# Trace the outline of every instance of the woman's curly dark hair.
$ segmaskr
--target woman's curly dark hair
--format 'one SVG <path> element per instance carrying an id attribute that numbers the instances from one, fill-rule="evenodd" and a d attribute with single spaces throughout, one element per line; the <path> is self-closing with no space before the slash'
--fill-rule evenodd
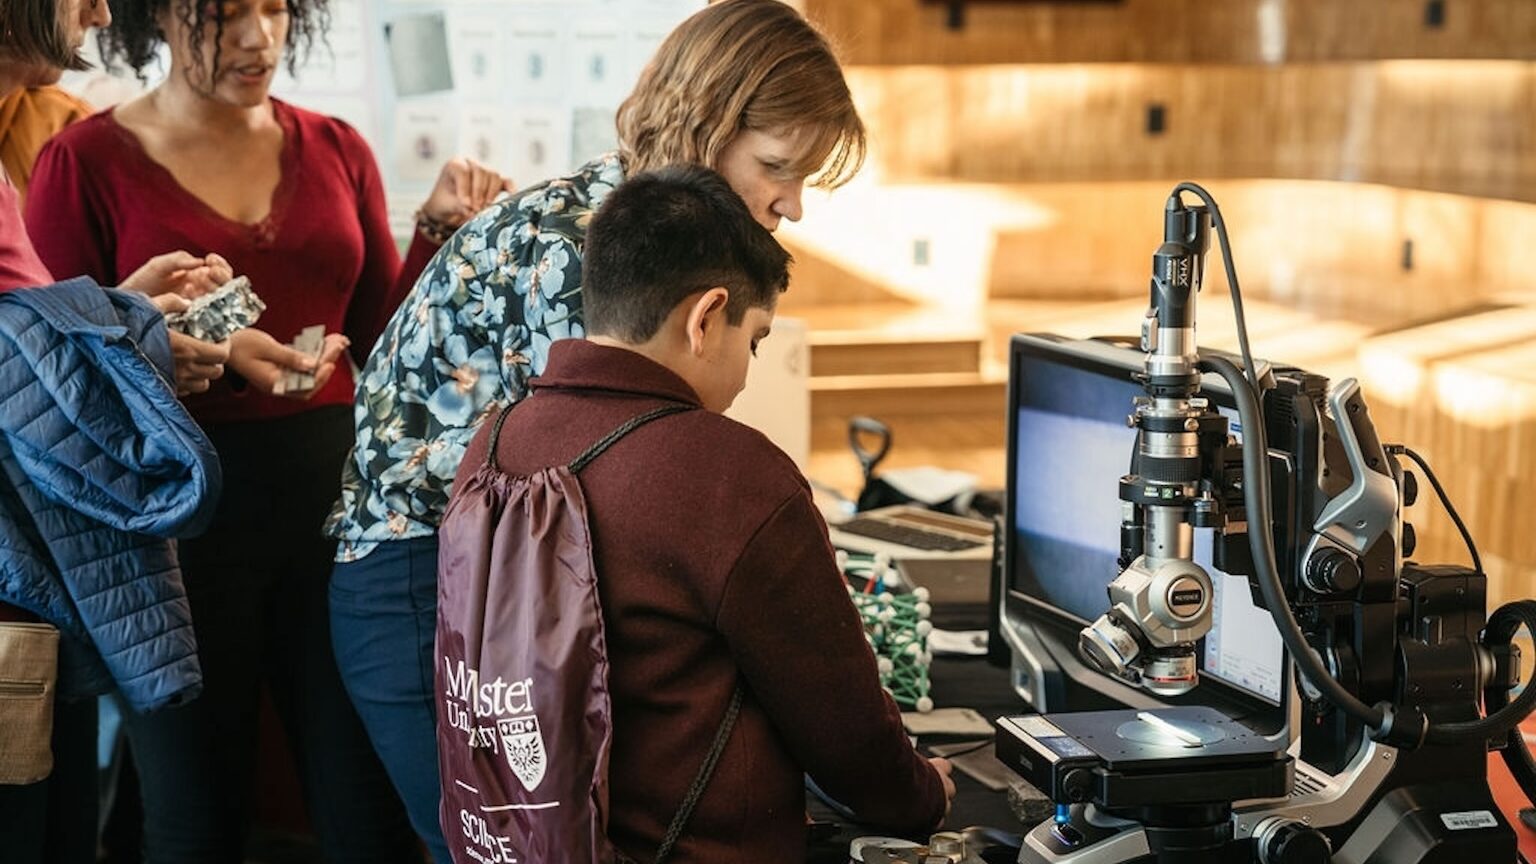
<path id="1" fill-rule="evenodd" d="M 220 59 L 220 42 L 223 31 L 223 4 L 218 2 L 208 3 L 203 0 L 110 0 L 113 20 L 110 26 L 99 31 L 97 36 L 101 57 L 108 68 L 117 68 L 120 62 L 132 69 L 141 81 L 146 80 L 143 69 L 156 59 L 158 48 L 167 39 L 156 21 L 161 12 L 170 8 L 188 30 L 194 68 L 186 70 L 189 80 L 196 81 L 193 74 L 206 79 L 209 70 L 203 68 L 202 47 L 205 25 L 211 21 L 214 25 L 215 50 L 213 63 L 216 70 Z M 285 65 L 290 73 L 295 73 L 299 60 L 306 58 L 315 43 L 325 44 L 325 35 L 330 23 L 330 0 L 285 0 L 290 22 L 284 53 Z"/>

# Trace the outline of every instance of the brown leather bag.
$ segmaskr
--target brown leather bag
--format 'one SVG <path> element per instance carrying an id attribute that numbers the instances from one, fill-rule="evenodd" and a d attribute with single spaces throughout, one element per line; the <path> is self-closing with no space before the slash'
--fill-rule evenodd
<path id="1" fill-rule="evenodd" d="M 0 622 L 0 785 L 21 785 L 39 782 L 51 773 L 53 765 L 51 746 L 59 638 L 58 630 L 48 623 Z"/>
<path id="2" fill-rule="evenodd" d="M 440 819 L 455 864 L 498 862 L 620 862 L 629 860 L 608 841 L 608 761 L 613 731 L 606 645 L 585 500 L 577 476 L 583 467 L 640 425 L 692 407 L 672 404 L 635 417 L 593 445 L 569 465 L 548 468 L 528 476 L 507 476 L 496 464 L 497 441 L 510 407 L 495 420 L 486 463 L 467 477 L 459 477 L 439 532 L 440 549 L 436 647 L 438 747 L 443 796 Z M 740 708 L 739 683 L 731 706 L 654 860 L 665 861 L 710 777 Z"/>

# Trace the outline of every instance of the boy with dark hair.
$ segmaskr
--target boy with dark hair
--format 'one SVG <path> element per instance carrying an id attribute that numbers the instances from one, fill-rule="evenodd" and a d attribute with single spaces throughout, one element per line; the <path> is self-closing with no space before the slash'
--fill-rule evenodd
<path id="1" fill-rule="evenodd" d="M 588 228 L 588 252 L 583 261 L 588 330 L 635 346 L 650 341 L 682 300 L 716 286 L 726 289 L 727 324 L 740 327 L 749 307 L 772 313 L 779 294 L 787 289 L 790 257 L 767 230 L 754 221 L 721 218 L 745 207 L 738 196 L 715 171 L 681 164 L 641 175 L 625 183 L 626 195 L 616 199 L 622 210 L 605 218 L 595 219 Z"/>
<path id="2" fill-rule="evenodd" d="M 474 437 L 462 465 L 491 465 L 513 477 L 525 477 L 571 461 L 629 421 L 668 405 L 690 408 L 635 428 L 579 470 L 606 642 L 612 723 L 606 834 L 624 855 L 651 861 L 740 685 L 740 713 L 726 735 L 718 762 L 674 849 L 676 861 L 784 862 L 805 855 L 804 772 L 866 821 L 913 834 L 939 826 L 954 792 L 947 761 L 922 759 L 904 735 L 897 706 L 879 685 L 876 666 L 807 485 L 791 460 L 760 433 L 721 415 L 741 390 L 755 344 L 768 335 L 778 294 L 787 288 L 788 255 L 718 174 L 700 167 L 672 167 L 634 177 L 612 192 L 588 230 L 583 277 L 589 338 L 555 343 L 545 373 L 531 381 L 532 395 Z M 460 494 L 483 485 L 465 482 L 465 468 L 443 526 L 445 561 L 452 563 Z M 445 598 L 463 576 L 446 567 L 440 574 Z M 509 629 L 490 638 L 535 639 Z"/>

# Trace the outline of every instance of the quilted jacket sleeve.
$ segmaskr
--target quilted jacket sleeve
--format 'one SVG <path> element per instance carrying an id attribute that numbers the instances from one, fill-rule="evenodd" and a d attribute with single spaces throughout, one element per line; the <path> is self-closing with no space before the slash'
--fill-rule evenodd
<path id="1" fill-rule="evenodd" d="M 80 279 L 45 288 L 10 292 L 0 297 L 0 391 L 8 410 L 0 413 L 4 475 L 16 491 L 10 509 L 26 511 L 10 521 L 12 542 L 29 547 L 39 565 L 11 575 L 0 598 L 30 609 L 94 651 L 129 701 L 140 711 L 188 698 L 201 686 L 190 616 L 173 547 L 165 538 L 195 533 L 211 517 L 221 478 L 212 446 L 181 406 L 167 382 L 170 352 L 162 318 L 143 300 Z M 64 680 L 60 691 L 79 690 Z"/>
<path id="2" fill-rule="evenodd" d="M 83 279 L 61 284 L 61 288 L 28 289 L 7 295 L 7 300 L 30 301 L 31 310 L 17 310 L 16 316 L 31 314 L 38 319 L 12 342 L 20 367 L 6 374 L 7 411 L 0 424 L 20 463 L 46 495 L 114 528 L 166 537 L 198 534 L 211 518 L 220 485 L 218 460 L 209 440 L 183 408 L 168 383 L 172 362 L 164 320 L 145 300 L 125 292 L 103 290 Z"/>

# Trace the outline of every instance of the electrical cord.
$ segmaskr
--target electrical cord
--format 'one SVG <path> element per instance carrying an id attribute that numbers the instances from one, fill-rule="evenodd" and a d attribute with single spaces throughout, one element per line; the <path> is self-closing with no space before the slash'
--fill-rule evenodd
<path id="1" fill-rule="evenodd" d="M 1262 393 L 1250 347 L 1244 310 L 1227 228 L 1217 203 L 1207 190 L 1195 183 L 1180 182 L 1171 193 L 1174 198 L 1187 191 L 1199 198 L 1208 209 L 1217 235 L 1232 303 L 1243 370 L 1221 357 L 1202 358 L 1199 367 L 1204 371 L 1212 371 L 1224 378 L 1234 395 L 1245 434 L 1242 450 L 1245 476 L 1244 495 L 1250 525 L 1268 526 L 1272 518 L 1269 494 L 1268 444 L 1258 401 Z M 1352 695 L 1328 673 L 1319 656 L 1308 645 L 1287 602 L 1278 576 L 1273 537 L 1269 530 L 1249 530 L 1248 535 L 1260 591 L 1279 630 L 1283 643 L 1307 680 L 1332 703 L 1372 729 L 1378 729 L 1385 719 L 1381 710 L 1368 706 Z"/>
<path id="2" fill-rule="evenodd" d="M 1488 696 L 1490 714 L 1476 721 L 1453 722 L 1431 725 L 1429 739 L 1433 743 L 1451 743 L 1473 737 L 1493 738 L 1503 736 L 1513 731 L 1518 737 L 1518 723 L 1536 708 L 1536 686 L 1526 686 L 1515 699 L 1504 704 L 1508 694 Z M 1503 605 L 1490 616 L 1484 631 L 1483 641 L 1485 645 L 1509 644 L 1522 625 L 1536 635 L 1536 600 L 1519 600 Z M 1523 738 L 1519 738 L 1520 750 L 1525 751 Z"/>
<path id="3" fill-rule="evenodd" d="M 1307 643 L 1285 597 L 1279 577 L 1272 532 L 1266 529 L 1271 523 L 1267 437 L 1255 393 L 1241 371 L 1226 358 L 1212 356 L 1201 359 L 1200 369 L 1221 375 L 1233 392 L 1244 434 L 1242 447 L 1245 503 L 1249 517 L 1249 541 L 1256 577 L 1261 594 L 1276 624 L 1285 647 L 1307 681 L 1331 703 L 1372 729 L 1380 727 L 1384 719 L 1382 711 L 1366 705 L 1350 693 L 1329 674 L 1318 655 Z"/>
<path id="4" fill-rule="evenodd" d="M 1471 559 L 1474 571 L 1480 575 L 1485 573 L 1480 555 L 1471 534 L 1432 468 L 1423 456 L 1405 445 L 1386 445 L 1387 452 L 1393 454 L 1404 453 L 1420 467 L 1461 536 Z M 1517 724 L 1507 734 L 1501 755 L 1515 780 L 1528 800 L 1536 805 L 1536 762 Z M 1508 605 L 1495 612 L 1484 632 L 1484 645 L 1509 644 L 1522 623 L 1528 628 L 1536 628 L 1536 617 L 1529 617 L 1521 622 L 1510 623 L 1501 621 L 1501 616 L 1509 609 Z M 1508 692 L 1501 689 L 1486 694 L 1488 708 L 1495 713 L 1508 703 Z M 1536 636 L 1536 629 L 1531 629 L 1532 634 Z M 1534 685 L 1527 684 L 1527 691 Z M 1512 609 L 1508 614 L 1515 615 Z"/>
<path id="5" fill-rule="evenodd" d="M 1170 194 L 1175 198 L 1182 192 L 1187 191 L 1199 197 L 1211 214 L 1223 260 L 1224 269 L 1232 302 L 1240 352 L 1247 378 L 1254 392 L 1261 395 L 1263 391 L 1258 379 L 1250 348 L 1244 310 L 1227 230 L 1218 206 L 1209 192 L 1197 184 L 1188 182 L 1180 182 Z"/>
<path id="6" fill-rule="evenodd" d="M 1308 644 L 1286 600 L 1275 560 L 1275 539 L 1269 530 L 1249 530 L 1249 545 L 1258 586 L 1284 644 L 1306 680 L 1333 705 L 1364 724 L 1379 738 L 1445 744 L 1476 738 L 1495 738 L 1519 729 L 1519 721 L 1536 707 L 1536 687 L 1526 687 L 1516 700 L 1473 722 L 1431 724 L 1416 708 L 1403 712 L 1389 702 L 1368 706 L 1338 683 L 1322 664 L 1322 658 Z M 1201 359 L 1200 368 L 1221 375 L 1232 390 L 1243 425 L 1243 473 L 1249 479 L 1242 489 L 1250 523 L 1268 527 L 1272 518 L 1269 493 L 1269 445 L 1259 403 L 1264 391 L 1256 374 L 1243 311 L 1243 293 L 1238 285 L 1227 228 L 1214 197 L 1197 183 L 1179 183 L 1171 197 L 1190 192 L 1206 204 L 1221 247 L 1244 370 L 1219 356 Z M 1505 621 L 1506 641 L 1523 622 L 1536 636 L 1536 601 L 1518 601 L 1496 611 L 1486 632 L 1493 632 L 1495 620 Z M 1483 566 L 1469 533 L 1437 478 L 1418 454 L 1409 454 L 1424 470 L 1466 542 L 1479 574 Z M 1419 734 L 1392 729 L 1403 713 L 1422 727 Z"/>
<path id="7" fill-rule="evenodd" d="M 1372 735 L 1388 742 L 1446 744 L 1504 736 L 1536 707 L 1536 687 L 1527 687 L 1516 700 L 1476 721 L 1432 723 L 1416 709 L 1403 710 L 1385 701 L 1370 707 L 1346 690 L 1324 667 L 1321 658 L 1308 644 L 1286 600 L 1279 576 L 1272 532 L 1266 530 L 1247 531 L 1260 592 L 1280 632 L 1283 643 L 1306 680 L 1331 703 L 1372 730 Z M 1180 183 L 1172 195 L 1187 191 L 1200 197 L 1210 210 L 1225 262 L 1245 371 L 1221 357 L 1202 358 L 1199 368 L 1219 374 L 1232 390 L 1245 432 L 1243 444 L 1244 496 L 1250 526 L 1269 526 L 1273 520 L 1269 488 L 1268 444 L 1259 402 L 1262 392 L 1254 368 L 1225 223 L 1213 198 L 1196 183 Z M 1520 601 L 1499 609 L 1494 618 L 1510 609 L 1511 619 L 1524 622 L 1536 635 L 1536 602 Z M 1443 498 L 1471 548 L 1470 534 L 1449 504 L 1448 497 Z M 1419 726 L 1418 732 L 1396 728 L 1401 717 Z M 1437 479 L 1430 479 L 1439 494 L 1444 492 Z"/>
<path id="8" fill-rule="evenodd" d="M 1481 559 L 1468 529 L 1432 469 L 1424 458 L 1414 450 L 1403 445 L 1387 445 L 1386 449 L 1388 453 L 1404 453 L 1417 463 L 1425 475 L 1451 519 L 1459 531 L 1471 557 L 1474 571 L 1480 575 L 1484 575 Z"/>
<path id="9" fill-rule="evenodd" d="M 1424 726 L 1422 740 L 1433 744 L 1450 744 L 1504 736 L 1536 707 L 1536 686 L 1528 687 L 1514 701 L 1478 720 L 1431 724 L 1416 710 L 1403 711 L 1387 702 L 1370 707 L 1350 693 L 1329 674 L 1316 652 L 1307 644 L 1284 595 L 1279 577 L 1272 533 L 1267 530 L 1249 530 L 1248 535 L 1259 588 L 1288 652 L 1306 679 L 1326 700 L 1371 729 L 1374 736 L 1389 737 L 1397 718 L 1408 714 Z M 1244 497 L 1251 527 L 1271 525 L 1267 439 L 1255 394 L 1246 385 L 1246 379 L 1231 361 L 1215 356 L 1201 359 L 1201 369 L 1219 374 L 1233 391 L 1245 435 L 1242 449 L 1245 478 Z M 1488 632 L 1494 632 L 1496 620 L 1509 629 L 1506 642 L 1522 622 L 1536 634 L 1536 601 L 1518 601 L 1500 608 L 1490 619 Z M 1407 740 L 1411 741 L 1415 737 L 1410 729 Z"/>
<path id="10" fill-rule="evenodd" d="M 1536 806 L 1536 762 L 1519 728 L 1509 731 L 1501 756 L 1517 784 L 1530 803 Z"/>
<path id="11" fill-rule="evenodd" d="M 1515 635 L 1523 625 L 1532 635 L 1536 637 L 1536 601 L 1525 599 L 1504 605 L 1491 616 L 1483 634 L 1483 643 L 1490 646 L 1511 644 Z M 1529 802 L 1536 805 L 1536 762 L 1518 724 L 1507 733 L 1501 755 L 1512 776 Z M 1502 688 L 1485 690 L 1485 699 L 1494 717 L 1509 704 L 1508 691 Z M 1528 682 L 1513 704 L 1517 704 L 1536 689 L 1536 683 Z"/>
<path id="12" fill-rule="evenodd" d="M 1508 731 L 1501 755 L 1517 784 L 1528 800 L 1536 805 L 1536 761 L 1517 724 L 1514 728 Z M 1427 460 L 1419 453 L 1403 445 L 1387 445 L 1387 452 L 1393 454 L 1401 453 L 1406 455 L 1420 467 L 1461 536 L 1470 556 L 1474 571 L 1480 575 L 1485 573 L 1474 539 Z M 1536 637 L 1536 614 L 1518 615 L 1510 608 L 1513 604 L 1508 604 L 1495 612 L 1484 631 L 1484 644 L 1490 646 L 1509 643 L 1522 624 Z M 1507 691 L 1500 689 L 1486 693 L 1488 708 L 1495 714 L 1509 702 Z M 1505 621 L 1505 614 L 1523 619 L 1517 622 Z M 1530 691 L 1535 685 L 1528 683 L 1525 690 Z M 1517 603 L 1529 604 L 1533 601 L 1525 600 Z"/>
<path id="13" fill-rule="evenodd" d="M 830 809 L 839 817 L 849 822 L 858 822 L 858 817 L 851 808 L 843 804 L 824 791 L 820 787 L 808 773 L 804 777 L 805 788 Z"/>

